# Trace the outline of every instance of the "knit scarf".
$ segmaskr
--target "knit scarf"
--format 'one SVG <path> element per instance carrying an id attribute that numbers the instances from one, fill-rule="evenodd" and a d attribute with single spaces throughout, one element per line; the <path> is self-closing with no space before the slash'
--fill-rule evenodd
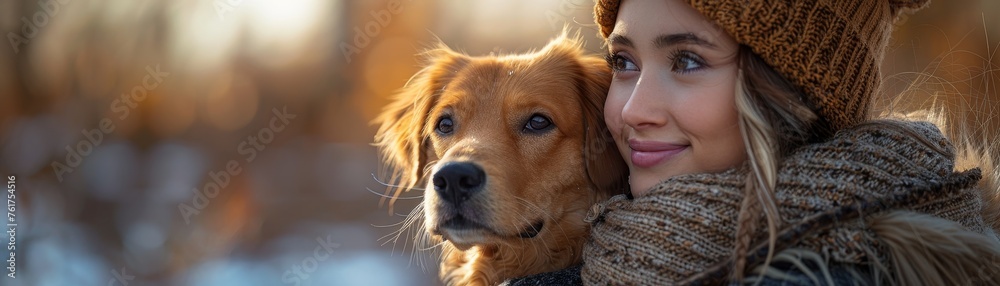
<path id="1" fill-rule="evenodd" d="M 891 210 L 908 210 L 956 222 L 966 229 L 979 234 L 998 245 L 996 234 L 983 220 L 981 212 L 983 202 L 975 187 L 981 176 L 979 169 L 954 172 L 955 149 L 932 123 L 880 120 L 866 123 L 839 132 L 827 141 L 802 147 L 785 157 L 779 167 L 775 196 L 782 223 L 775 252 L 791 248 L 810 250 L 823 256 L 830 263 L 866 264 L 874 261 L 887 262 L 890 256 L 871 224 L 872 219 Z M 672 177 L 655 186 L 647 195 L 633 199 L 620 195 L 595 206 L 588 218 L 592 223 L 592 235 L 583 252 L 585 263 L 580 274 L 587 285 L 657 285 L 725 282 L 732 271 L 737 218 L 741 203 L 747 167 L 714 174 L 695 174 Z M 767 253 L 767 232 L 762 227 L 748 258 L 749 265 L 762 262 Z"/>

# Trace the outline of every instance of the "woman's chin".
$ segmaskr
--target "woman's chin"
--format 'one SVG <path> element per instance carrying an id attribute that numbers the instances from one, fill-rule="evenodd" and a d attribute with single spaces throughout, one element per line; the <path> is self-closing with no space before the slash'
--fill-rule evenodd
<path id="1" fill-rule="evenodd" d="M 662 166 L 662 165 L 655 169 L 630 167 L 629 182 L 631 187 L 631 191 L 634 197 L 640 197 L 646 195 L 659 183 L 669 178 L 680 175 L 692 173 L 692 171 L 675 168 L 678 166 Z"/>
<path id="2" fill-rule="evenodd" d="M 639 177 L 630 175 L 630 180 L 631 192 L 634 197 L 641 197 L 647 194 L 654 185 L 660 181 L 653 178 L 645 178 L 645 176 L 641 176 Z"/>

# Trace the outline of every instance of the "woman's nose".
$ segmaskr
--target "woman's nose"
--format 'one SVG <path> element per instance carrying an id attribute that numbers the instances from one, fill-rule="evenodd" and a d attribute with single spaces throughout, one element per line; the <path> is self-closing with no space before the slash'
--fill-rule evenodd
<path id="1" fill-rule="evenodd" d="M 622 118 L 624 123 L 635 129 L 641 129 L 661 126 L 667 123 L 668 114 L 666 109 L 664 108 L 667 92 L 662 84 L 652 77 L 646 77 L 640 75 L 628 100 L 624 106 L 622 112 Z"/>

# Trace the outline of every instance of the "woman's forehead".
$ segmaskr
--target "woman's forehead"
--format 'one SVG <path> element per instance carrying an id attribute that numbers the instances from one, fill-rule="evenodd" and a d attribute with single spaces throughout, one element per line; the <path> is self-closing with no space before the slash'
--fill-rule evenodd
<path id="1" fill-rule="evenodd" d="M 633 0 L 629 1 L 623 1 L 618 12 L 616 23 L 613 31 L 608 39 L 618 36 L 628 40 L 635 45 L 653 45 L 662 44 L 664 39 L 681 39 L 686 38 L 693 41 L 688 42 L 704 41 L 711 45 L 721 46 L 736 45 L 735 41 L 713 22 L 685 3 L 678 0 Z"/>

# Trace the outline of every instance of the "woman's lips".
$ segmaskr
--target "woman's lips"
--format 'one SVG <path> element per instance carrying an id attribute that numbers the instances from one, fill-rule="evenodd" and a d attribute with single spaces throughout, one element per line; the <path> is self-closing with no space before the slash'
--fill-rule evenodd
<path id="1" fill-rule="evenodd" d="M 634 165 L 641 168 L 650 168 L 664 161 L 674 157 L 677 154 L 687 149 L 690 145 L 683 145 L 653 141 L 641 141 L 633 139 L 629 139 L 629 146 L 631 150 L 631 160 Z"/>

